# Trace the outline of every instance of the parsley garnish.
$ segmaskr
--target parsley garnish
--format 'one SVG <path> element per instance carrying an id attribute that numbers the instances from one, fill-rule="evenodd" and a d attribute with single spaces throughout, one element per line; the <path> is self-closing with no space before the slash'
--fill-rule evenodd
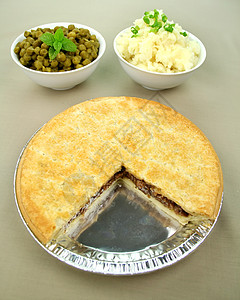
<path id="1" fill-rule="evenodd" d="M 187 33 L 185 32 L 181 32 L 179 33 L 185 37 L 187 36 Z"/>
<path id="2" fill-rule="evenodd" d="M 132 34 L 133 33 L 132 37 L 137 37 L 138 36 L 138 32 L 140 28 L 138 27 L 140 26 L 135 26 L 134 28 L 132 25 L 131 30 Z"/>
<path id="3" fill-rule="evenodd" d="M 154 32 L 156 33 L 162 26 L 162 22 L 158 20 L 159 14 L 159 10 L 158 12 L 155 8 L 154 13 L 154 14 L 149 13 L 151 12 L 145 12 L 143 17 L 143 21 L 152 28 L 150 31 L 150 32 Z M 152 26 L 151 24 L 150 26 L 151 20 L 149 19 L 154 19 Z"/>
<path id="4" fill-rule="evenodd" d="M 154 9 L 153 13 L 147 11 L 144 13 L 143 20 L 150 28 L 151 26 L 150 32 L 156 33 L 163 27 L 164 30 L 172 33 L 174 29 L 175 25 L 176 24 L 167 22 L 168 18 L 167 17 L 163 12 L 159 18 L 159 11 L 156 9 Z M 132 37 L 136 37 L 139 36 L 138 32 L 140 28 L 137 26 L 135 27 L 131 27 L 131 30 L 133 34 Z M 187 33 L 185 32 L 181 32 L 179 33 L 185 37 L 187 36 Z"/>
<path id="5" fill-rule="evenodd" d="M 65 37 L 63 32 L 62 28 L 58 28 L 55 33 L 54 36 L 52 33 L 48 32 L 45 33 L 41 36 L 40 37 L 41 41 L 50 46 L 49 51 L 49 57 L 52 61 L 55 58 L 60 51 L 61 49 L 67 51 L 74 52 L 77 50 L 77 46 L 70 40 Z"/>
<path id="6" fill-rule="evenodd" d="M 150 20 L 148 16 L 145 15 L 143 18 L 143 21 L 147 24 L 149 25 L 150 24 Z"/>
<path id="7" fill-rule="evenodd" d="M 162 14 L 161 17 L 162 17 L 162 21 L 165 23 L 167 20 L 168 19 L 166 15 L 164 14 Z"/>
<path id="8" fill-rule="evenodd" d="M 165 24 L 164 27 L 165 30 L 172 33 L 175 26 L 175 24 Z"/>

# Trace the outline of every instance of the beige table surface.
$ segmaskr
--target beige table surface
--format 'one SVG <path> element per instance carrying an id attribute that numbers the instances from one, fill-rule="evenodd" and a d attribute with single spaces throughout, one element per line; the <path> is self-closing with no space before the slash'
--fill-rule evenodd
<path id="1" fill-rule="evenodd" d="M 239 124 L 240 102 L 240 53 L 239 22 L 240 0 L 164 1 L 131 1 L 127 0 L 115 1 L 106 0 L 70 1 L 59 1 L 1 0 L 0 19 L 1 40 L 0 47 L 0 138 L 1 185 L 0 212 L 0 299 L 116 299 L 240 299 L 240 178 L 239 173 L 240 159 L 240 128 Z M 195 252 L 171 267 L 140 276 L 115 277 L 93 274 L 73 268 L 59 261 L 50 255 L 35 242 L 26 229 L 19 216 L 15 205 L 13 189 L 13 175 L 18 156 L 25 143 L 36 130 L 53 116 L 71 106 L 82 101 L 101 96 L 121 96 L 135 96 L 154 100 L 172 107 L 193 121 L 205 133 L 212 143 L 221 161 L 224 175 L 225 196 L 222 211 L 216 226 L 208 238 Z M 149 91 L 134 83 L 122 70 L 115 56 L 112 45 L 114 36 L 122 29 L 131 25 L 133 20 L 141 16 L 143 11 L 161 7 L 169 17 L 200 38 L 207 48 L 207 59 L 201 69 L 181 87 L 157 92 Z M 42 24 L 57 21 L 68 21 L 86 24 L 100 31 L 106 39 L 107 49 L 103 59 L 94 74 L 84 83 L 68 91 L 55 91 L 36 85 L 12 62 L 10 55 L 10 46 L 15 37 L 26 29 Z"/>

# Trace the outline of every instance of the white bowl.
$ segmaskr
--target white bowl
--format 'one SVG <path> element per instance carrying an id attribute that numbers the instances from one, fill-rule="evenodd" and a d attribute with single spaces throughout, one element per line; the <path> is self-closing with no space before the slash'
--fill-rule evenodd
<path id="1" fill-rule="evenodd" d="M 14 52 L 14 49 L 17 43 L 25 39 L 24 33 L 18 36 L 12 44 L 11 49 L 11 56 L 14 61 L 25 73 L 29 77 L 35 82 L 39 85 L 57 90 L 64 90 L 72 88 L 86 80 L 95 70 L 106 49 L 106 44 L 105 40 L 101 34 L 96 30 L 85 25 L 69 22 L 60 22 L 56 23 L 51 23 L 42 25 L 32 28 L 28 30 L 40 28 L 53 28 L 57 26 L 62 26 L 67 27 L 71 24 L 75 25 L 75 27 L 80 28 L 89 29 L 90 33 L 96 35 L 97 38 L 100 44 L 99 51 L 97 58 L 92 62 L 90 64 L 78 69 L 64 72 L 46 72 L 36 71 L 26 67 L 21 64 L 17 56 Z"/>
<path id="2" fill-rule="evenodd" d="M 128 30 L 128 28 L 123 30 L 115 37 L 113 45 L 116 54 L 122 67 L 127 74 L 136 82 L 144 87 L 148 89 L 155 90 L 161 90 L 170 88 L 175 87 L 181 84 L 185 81 L 202 65 L 205 60 L 206 56 L 206 50 L 202 42 L 196 37 L 192 34 L 188 32 L 188 36 L 193 40 L 197 41 L 200 45 L 201 51 L 198 63 L 195 67 L 190 70 L 176 73 L 162 73 L 149 71 L 141 69 L 131 64 L 124 59 L 120 54 L 117 49 L 116 40 L 117 42 L 118 37 Z"/>

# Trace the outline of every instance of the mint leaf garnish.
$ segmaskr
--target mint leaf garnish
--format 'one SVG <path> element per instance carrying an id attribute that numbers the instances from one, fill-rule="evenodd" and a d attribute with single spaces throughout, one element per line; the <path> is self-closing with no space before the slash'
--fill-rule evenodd
<path id="1" fill-rule="evenodd" d="M 54 48 L 54 47 L 51 46 L 49 49 L 49 57 L 51 60 L 55 59 L 58 53 Z"/>
<path id="2" fill-rule="evenodd" d="M 51 32 L 47 32 L 43 34 L 40 38 L 40 40 L 46 44 L 46 45 L 51 46 L 53 45 L 55 39 L 54 38 L 53 34 L 49 33 Z"/>
<path id="3" fill-rule="evenodd" d="M 55 40 L 53 44 L 54 49 L 58 52 L 56 53 L 59 53 L 62 47 L 62 42 L 60 42 L 56 40 Z"/>
<path id="4" fill-rule="evenodd" d="M 64 38 L 62 42 L 62 49 L 66 51 L 75 52 L 77 50 L 77 46 L 70 40 L 66 38 Z"/>
<path id="5" fill-rule="evenodd" d="M 53 60 L 61 50 L 61 49 L 67 51 L 74 52 L 77 50 L 77 46 L 70 40 L 65 37 L 63 32 L 62 28 L 58 28 L 55 33 L 54 35 L 51 33 L 47 32 L 43 34 L 40 36 L 40 40 L 49 46 L 50 46 L 48 53 L 51 60 Z M 138 32 L 139 28 L 135 30 Z"/>
<path id="6" fill-rule="evenodd" d="M 54 36 L 55 40 L 58 40 L 56 41 L 62 42 L 62 41 L 64 38 L 64 34 L 62 28 L 58 28 L 55 33 Z"/>

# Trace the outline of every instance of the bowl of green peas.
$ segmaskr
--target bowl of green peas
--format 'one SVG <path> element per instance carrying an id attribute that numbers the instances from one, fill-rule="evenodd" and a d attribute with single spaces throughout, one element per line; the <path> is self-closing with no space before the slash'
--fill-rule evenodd
<path id="1" fill-rule="evenodd" d="M 45 87 L 57 90 L 66 90 L 72 88 L 88 79 L 91 74 L 95 71 L 106 49 L 106 43 L 104 38 L 97 30 L 85 25 L 76 23 L 61 22 L 57 23 L 51 23 L 38 26 L 25 31 L 15 39 L 11 46 L 11 56 L 13 60 L 24 72 L 28 77 L 38 84 Z"/>

